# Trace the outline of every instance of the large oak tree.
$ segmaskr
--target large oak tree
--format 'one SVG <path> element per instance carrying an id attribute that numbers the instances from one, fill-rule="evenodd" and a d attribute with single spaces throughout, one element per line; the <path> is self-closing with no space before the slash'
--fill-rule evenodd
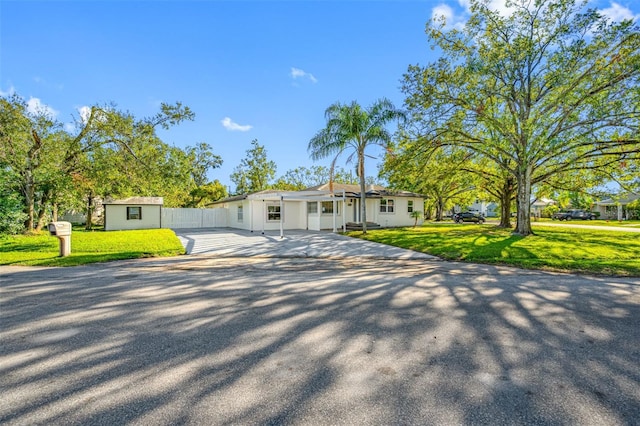
<path id="1" fill-rule="evenodd" d="M 455 145 L 491 159 L 497 164 L 506 164 L 506 170 L 516 181 L 518 211 L 516 232 L 523 235 L 531 234 L 530 206 L 532 186 L 557 174 L 590 167 L 605 158 L 609 161 L 631 161 L 639 153 L 640 89 L 640 33 L 632 21 L 612 22 L 594 10 L 585 10 L 585 3 L 574 0 L 513 0 L 507 13 L 500 13 L 489 8 L 489 1 L 471 0 L 471 16 L 463 29 L 448 29 L 445 22 L 436 20 L 427 24 L 426 33 L 433 46 L 442 53 L 438 60 L 425 66 L 410 66 L 404 78 L 403 90 L 417 130 L 413 136 L 430 146 Z"/>

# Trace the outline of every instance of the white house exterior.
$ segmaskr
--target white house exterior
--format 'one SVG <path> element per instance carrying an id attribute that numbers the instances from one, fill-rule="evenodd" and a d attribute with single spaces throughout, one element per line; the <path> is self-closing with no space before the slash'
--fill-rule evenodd
<path id="1" fill-rule="evenodd" d="M 640 195 L 634 195 L 622 196 L 616 199 L 610 198 L 595 203 L 595 211 L 600 212 L 600 219 L 626 220 L 631 219 L 629 210 L 626 208 L 628 204 L 640 198 Z"/>
<path id="2" fill-rule="evenodd" d="M 477 200 L 466 209 L 466 210 L 461 208 L 460 206 L 454 206 L 454 212 L 469 211 L 478 213 L 486 217 L 497 217 L 498 204 L 494 202 L 490 201 Z"/>
<path id="3" fill-rule="evenodd" d="M 360 191 L 358 185 L 334 184 L 332 189 L 326 184 L 299 191 L 278 191 L 270 190 L 228 198 L 211 204 L 211 208 L 225 208 L 228 214 L 227 221 L 229 227 L 253 231 L 278 230 L 336 230 L 360 223 Z M 368 186 L 366 196 L 367 223 L 375 227 L 390 227 L 413 226 L 415 219 L 410 216 L 413 211 L 423 211 L 424 197 L 419 194 L 402 191 L 391 191 L 379 186 Z"/>
<path id="4" fill-rule="evenodd" d="M 126 199 L 118 200 L 109 199 L 103 202 L 104 210 L 104 227 L 105 231 L 118 230 L 146 229 L 154 229 L 162 227 L 161 216 L 163 201 L 163 197 L 131 197 Z"/>
<path id="5" fill-rule="evenodd" d="M 552 205 L 557 205 L 556 201 L 550 199 L 544 198 L 536 199 L 531 205 L 531 214 L 538 217 L 542 217 L 542 214 L 545 208 Z"/>

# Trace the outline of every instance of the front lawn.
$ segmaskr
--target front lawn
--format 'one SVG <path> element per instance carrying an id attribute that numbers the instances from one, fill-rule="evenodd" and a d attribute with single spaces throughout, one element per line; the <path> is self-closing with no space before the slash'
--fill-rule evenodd
<path id="1" fill-rule="evenodd" d="M 72 266 L 97 262 L 148 257 L 172 256 L 184 254 L 184 249 L 174 232 L 168 229 L 137 230 L 127 231 L 86 231 L 74 228 L 72 232 L 71 247 L 71 255 L 63 258 L 59 257 L 59 243 L 57 238 L 49 236 L 48 232 L 34 235 L 0 236 L 0 265 L 55 266 Z"/>
<path id="2" fill-rule="evenodd" d="M 352 232 L 347 235 L 373 241 L 435 255 L 444 259 L 479 263 L 502 264 L 532 269 L 628 276 L 640 276 L 640 233 L 617 231 L 604 231 L 576 228 L 549 227 L 539 224 L 533 229 L 536 235 L 525 237 L 513 235 L 510 229 L 501 229 L 494 225 L 484 225 L 443 223 L 445 224 L 426 224 L 420 227 L 371 230 L 365 235 L 360 232 Z"/>

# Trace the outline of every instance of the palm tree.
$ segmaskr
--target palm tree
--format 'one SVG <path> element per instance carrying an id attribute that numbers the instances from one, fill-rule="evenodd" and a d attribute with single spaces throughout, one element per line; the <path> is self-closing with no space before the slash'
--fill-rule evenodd
<path id="1" fill-rule="evenodd" d="M 318 132 L 309 142 L 308 149 L 311 159 L 315 161 L 335 154 L 331 166 L 330 180 L 332 180 L 332 172 L 338 157 L 346 151 L 351 151 L 348 157 L 347 163 L 357 157 L 357 172 L 360 184 L 361 213 L 363 233 L 366 233 L 366 203 L 364 163 L 365 159 L 365 150 L 368 146 L 377 145 L 386 148 L 391 141 L 391 135 L 384 126 L 395 119 L 404 120 L 405 116 L 403 112 L 395 108 L 391 101 L 383 97 L 365 110 L 355 101 L 350 104 L 342 104 L 338 102 L 328 107 L 325 112 L 325 117 L 327 121 L 326 127 Z"/>

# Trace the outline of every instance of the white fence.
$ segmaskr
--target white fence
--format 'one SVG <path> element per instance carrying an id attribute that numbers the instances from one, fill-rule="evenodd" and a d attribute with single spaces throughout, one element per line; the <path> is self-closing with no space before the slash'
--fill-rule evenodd
<path id="1" fill-rule="evenodd" d="M 224 227 L 228 227 L 227 218 L 227 209 L 223 208 L 208 209 L 192 208 L 162 208 L 161 219 L 162 228 L 172 228 L 176 229 L 185 228 L 203 228 Z"/>

